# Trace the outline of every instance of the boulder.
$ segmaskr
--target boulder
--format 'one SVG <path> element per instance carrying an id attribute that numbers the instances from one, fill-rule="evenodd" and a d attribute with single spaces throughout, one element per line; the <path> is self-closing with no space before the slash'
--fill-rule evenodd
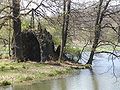
<path id="1" fill-rule="evenodd" d="M 33 30 L 35 31 L 31 30 L 21 32 L 22 40 L 21 39 L 22 43 L 22 48 L 23 58 L 26 62 L 28 60 L 40 62 L 40 61 L 44 61 L 43 62 L 47 60 L 53 59 L 55 55 L 55 49 L 54 51 L 55 47 L 54 49 L 54 43 L 52 39 L 52 35 L 45 29 L 42 29 L 38 30 Z M 13 50 L 14 53 L 14 46 L 12 50 Z"/>

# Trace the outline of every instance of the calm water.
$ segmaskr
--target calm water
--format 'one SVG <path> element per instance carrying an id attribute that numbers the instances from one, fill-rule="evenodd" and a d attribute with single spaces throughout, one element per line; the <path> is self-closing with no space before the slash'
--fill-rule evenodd
<path id="1" fill-rule="evenodd" d="M 90 71 L 89 69 L 83 70 L 78 70 L 74 75 L 60 79 L 51 80 L 38 82 L 31 85 L 19 86 L 13 86 L 1 87 L 0 90 L 120 90 L 120 60 L 110 56 L 106 54 L 100 54 L 98 55 L 94 56 L 95 60 L 93 63 L 93 67 Z M 84 55 L 84 60 L 87 59 L 88 56 L 85 56 L 85 53 Z M 113 73 L 113 69 L 112 65 L 114 64 L 114 72 Z M 113 60 L 112 62 L 111 58 L 115 59 Z M 113 64 L 113 61 L 115 62 Z M 113 75 L 115 74 L 116 76 Z M 109 57 L 109 61 L 108 59 Z M 83 60 L 82 62 L 84 62 Z"/>

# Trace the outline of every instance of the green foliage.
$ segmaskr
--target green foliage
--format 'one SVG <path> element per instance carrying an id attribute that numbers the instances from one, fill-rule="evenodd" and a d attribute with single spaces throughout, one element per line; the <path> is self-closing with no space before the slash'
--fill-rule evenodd
<path id="1" fill-rule="evenodd" d="M 25 62 L 20 62 L 20 63 L 9 61 L 4 61 L 4 60 L 0 62 L 0 80 L 3 81 L 9 80 L 8 81 L 13 83 L 11 84 L 17 83 L 30 81 L 31 83 L 31 80 L 39 80 L 48 79 L 55 76 L 59 76 L 63 75 L 68 74 L 71 69 L 68 69 L 71 67 L 63 67 L 53 66 L 46 64 L 42 64 L 34 62 L 29 62 L 31 61 Z"/>
<path id="2" fill-rule="evenodd" d="M 85 68 L 91 68 L 93 66 L 90 64 L 85 64 L 85 66 L 84 64 Z"/>
<path id="3" fill-rule="evenodd" d="M 96 49 L 98 51 L 113 51 L 115 49 L 117 51 L 119 51 L 120 49 L 120 47 L 116 47 L 116 49 L 114 45 L 114 47 L 110 45 L 103 45 L 105 46 L 101 46 Z"/>
<path id="4" fill-rule="evenodd" d="M 0 84 L 2 86 L 12 85 L 11 84 L 10 82 L 5 80 L 6 81 L 2 81 Z"/>
<path id="5" fill-rule="evenodd" d="M 56 45 L 60 45 L 61 41 L 61 32 L 60 31 L 62 30 L 58 30 L 55 28 L 48 27 L 48 31 L 52 34 L 54 43 Z"/>
<path id="6" fill-rule="evenodd" d="M 61 41 L 59 37 L 54 37 L 53 40 L 55 45 L 60 45 L 61 43 Z"/>
<path id="7" fill-rule="evenodd" d="M 64 71 L 63 70 L 59 71 L 60 70 L 55 70 L 55 73 L 58 75 L 60 75 L 64 73 Z"/>
<path id="8" fill-rule="evenodd" d="M 12 33 L 12 31 L 7 29 L 8 28 L 2 28 L 4 29 L 0 30 L 0 38 L 4 38 L 4 39 L 8 40 L 9 36 L 9 32 L 11 36 L 12 36 L 13 31 Z M 1 39 L 0 42 L 1 45 L 3 43 Z M 12 37 L 11 37 L 11 38 L 12 38 Z"/>
<path id="9" fill-rule="evenodd" d="M 0 69 L 2 71 L 6 70 L 5 69 L 5 66 L 1 66 Z"/>
<path id="10" fill-rule="evenodd" d="M 12 65 L 2 64 L 4 65 L 0 66 L 0 70 L 5 72 L 9 70 L 16 70 L 18 68 Z"/>
<path id="11" fill-rule="evenodd" d="M 70 73 L 74 70 L 72 68 L 66 68 L 65 73 Z"/>
<path id="12" fill-rule="evenodd" d="M 13 66 L 8 67 L 11 69 L 9 70 L 13 70 L 18 69 Z"/>
<path id="13" fill-rule="evenodd" d="M 35 77 L 38 78 L 42 78 L 48 75 L 45 73 L 37 72 L 39 73 L 35 73 Z"/>
<path id="14" fill-rule="evenodd" d="M 56 74 L 55 73 L 51 73 L 47 75 L 51 77 L 56 76 Z"/>
<path id="15" fill-rule="evenodd" d="M 29 76 L 23 77 L 25 76 L 22 76 L 18 77 L 18 78 L 20 82 L 26 81 L 30 81 L 33 80 L 33 77 Z"/>
<path id="16" fill-rule="evenodd" d="M 30 24 L 30 20 L 26 19 L 23 19 L 22 22 L 21 27 L 22 25 L 22 30 L 27 30 L 28 29 Z"/>
<path id="17" fill-rule="evenodd" d="M 44 21 L 46 20 L 42 21 L 41 25 L 42 23 L 42 27 L 45 27 L 46 28 L 49 33 L 50 31 L 50 33 L 53 37 L 54 44 L 56 45 L 60 45 L 61 39 L 61 30 L 60 26 L 56 24 L 57 25 L 54 25 L 47 22 L 49 21 Z"/>
<path id="18" fill-rule="evenodd" d="M 79 47 L 75 47 L 69 44 L 66 46 L 66 50 L 65 48 L 66 52 L 67 52 L 75 54 L 83 49 Z"/>
<path id="19" fill-rule="evenodd" d="M 51 72 L 48 76 L 52 77 L 55 76 L 63 74 L 63 71 L 62 70 L 58 71 L 60 70 L 55 70 Z"/>
<path id="20" fill-rule="evenodd" d="M 70 73 L 72 69 L 70 68 L 68 68 L 64 70 L 55 70 L 48 74 L 48 76 L 52 77 L 55 76 L 59 75 L 66 74 Z"/>
<path id="21" fill-rule="evenodd" d="M 26 81 L 33 80 L 33 78 L 29 76 L 28 75 L 25 79 L 24 77 L 24 81 Z"/>
<path id="22" fill-rule="evenodd" d="M 27 69 L 27 68 L 24 64 L 22 67 L 23 69 Z"/>

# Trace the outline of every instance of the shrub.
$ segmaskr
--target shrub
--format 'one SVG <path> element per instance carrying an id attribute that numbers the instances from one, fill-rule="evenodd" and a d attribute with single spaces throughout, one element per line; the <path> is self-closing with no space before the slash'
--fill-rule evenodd
<path id="1" fill-rule="evenodd" d="M 5 70 L 5 66 L 1 66 L 0 68 L 2 72 L 3 71 Z"/>
<path id="2" fill-rule="evenodd" d="M 10 70 L 12 70 L 17 69 L 15 67 L 11 66 L 10 65 Z"/>
<path id="3" fill-rule="evenodd" d="M 12 85 L 11 84 L 10 82 L 5 80 L 6 81 L 2 81 L 0 84 L 2 86 Z"/>

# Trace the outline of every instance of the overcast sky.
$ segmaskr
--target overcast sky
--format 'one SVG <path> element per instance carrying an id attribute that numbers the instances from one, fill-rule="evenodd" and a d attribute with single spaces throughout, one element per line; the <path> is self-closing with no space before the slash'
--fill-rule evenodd
<path id="1" fill-rule="evenodd" d="M 85 2 L 94 1 L 99 1 L 97 0 L 72 0 L 72 2 L 80 2 L 78 3 L 82 2 L 81 3 Z M 21 0 L 23 6 L 23 3 L 25 7 L 27 5 L 29 1 L 32 1 L 30 0 Z M 38 3 L 42 2 L 40 1 L 42 0 L 31 0 L 37 2 Z M 32 7 L 37 6 L 34 4 L 29 5 Z"/>
<path id="2" fill-rule="evenodd" d="M 72 0 L 72 2 L 83 3 L 85 3 L 91 1 L 91 2 L 96 1 L 100 1 L 98 0 Z M 23 7 L 27 7 L 25 6 L 28 5 L 28 4 L 31 0 L 21 0 L 21 4 Z M 113 5 L 118 4 L 120 4 L 120 0 L 112 0 L 111 4 Z M 29 5 L 29 9 L 36 8 L 38 6 L 32 3 Z M 33 1 L 38 2 L 36 3 L 40 4 L 41 0 L 32 0 Z M 49 13 L 47 9 L 46 11 L 50 16 L 51 12 L 50 11 Z M 47 1 L 44 1 L 44 5 L 45 3 Z M 77 5 L 76 4 L 76 6 L 77 6 Z M 54 9 L 55 9 L 55 8 L 54 7 Z M 45 9 L 44 8 L 44 10 L 45 10 Z"/>
<path id="3" fill-rule="evenodd" d="M 100 1 L 98 0 L 72 0 L 72 2 L 76 2 L 83 3 L 91 1 L 91 2 L 94 1 Z M 27 5 L 29 1 L 32 1 L 30 0 L 21 0 L 22 4 L 22 5 L 26 6 Z M 112 2 L 110 3 L 114 4 L 118 3 L 117 4 L 119 3 L 120 5 L 120 0 L 112 0 Z M 35 4 L 30 4 L 30 8 L 31 6 L 32 8 L 36 6 Z M 42 2 L 40 1 L 42 0 L 31 0 L 37 2 L 38 3 Z"/>

